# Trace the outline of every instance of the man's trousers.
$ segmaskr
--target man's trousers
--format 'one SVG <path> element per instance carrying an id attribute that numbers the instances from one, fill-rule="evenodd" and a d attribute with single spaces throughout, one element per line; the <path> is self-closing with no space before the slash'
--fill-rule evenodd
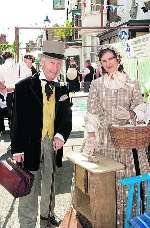
<path id="1" fill-rule="evenodd" d="M 41 192 L 40 211 L 40 215 L 44 217 L 48 217 L 50 202 L 51 204 L 51 213 L 53 213 L 55 204 L 55 199 L 54 176 L 55 168 L 54 159 L 55 153 L 52 146 L 52 141 L 48 138 L 47 134 L 42 141 L 41 146 L 41 165 L 40 170 L 36 171 L 33 171 L 34 177 L 34 182 L 30 194 L 24 197 L 19 198 L 19 203 L 18 214 L 19 218 L 20 228 L 35 228 L 36 223 L 37 219 L 38 209 L 38 196 L 39 192 L 40 176 L 42 177 L 41 182 Z M 50 201 L 51 198 L 51 203 Z"/>

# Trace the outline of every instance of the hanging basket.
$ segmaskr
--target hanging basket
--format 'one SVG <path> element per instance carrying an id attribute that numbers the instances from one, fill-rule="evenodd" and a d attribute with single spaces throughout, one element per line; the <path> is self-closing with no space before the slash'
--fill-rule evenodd
<path id="1" fill-rule="evenodd" d="M 113 126 L 113 124 L 110 128 L 110 132 L 112 140 L 116 148 L 127 149 L 131 149 L 135 148 L 138 149 L 142 149 L 146 147 L 150 144 L 150 126 L 144 125 L 133 126 L 129 125 L 123 126 Z"/>

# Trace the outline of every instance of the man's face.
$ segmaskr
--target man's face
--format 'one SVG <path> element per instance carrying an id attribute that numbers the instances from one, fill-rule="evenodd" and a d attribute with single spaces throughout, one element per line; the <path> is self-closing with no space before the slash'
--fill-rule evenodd
<path id="1" fill-rule="evenodd" d="M 91 64 L 89 62 L 85 62 L 85 67 L 89 67 Z"/>
<path id="2" fill-rule="evenodd" d="M 54 80 L 58 75 L 59 75 L 62 63 L 62 60 L 53 58 L 42 57 L 41 62 L 42 69 L 44 73 L 47 80 L 50 81 Z"/>

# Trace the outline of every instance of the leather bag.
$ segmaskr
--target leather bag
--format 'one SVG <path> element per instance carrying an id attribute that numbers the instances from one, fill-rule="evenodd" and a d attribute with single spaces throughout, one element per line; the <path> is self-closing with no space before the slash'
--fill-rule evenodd
<path id="1" fill-rule="evenodd" d="M 10 193 L 16 198 L 24 196 L 30 193 L 34 178 L 34 176 L 31 172 L 24 169 L 20 167 L 15 163 L 14 163 L 12 159 L 8 159 L 6 160 L 0 160 L 0 184 Z"/>
<path id="2" fill-rule="evenodd" d="M 80 223 L 78 218 L 77 218 L 75 209 L 71 207 L 69 211 L 66 213 L 64 218 L 59 227 L 60 228 L 83 228 L 83 227 Z"/>

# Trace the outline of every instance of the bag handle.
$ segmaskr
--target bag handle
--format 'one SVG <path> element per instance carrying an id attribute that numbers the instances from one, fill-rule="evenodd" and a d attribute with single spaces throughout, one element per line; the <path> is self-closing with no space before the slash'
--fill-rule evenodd
<path id="1" fill-rule="evenodd" d="M 23 161 L 21 162 L 17 162 L 11 158 L 10 157 L 6 159 L 7 163 L 13 167 L 15 169 L 16 164 L 18 167 L 23 169 L 24 167 L 24 162 Z"/>

